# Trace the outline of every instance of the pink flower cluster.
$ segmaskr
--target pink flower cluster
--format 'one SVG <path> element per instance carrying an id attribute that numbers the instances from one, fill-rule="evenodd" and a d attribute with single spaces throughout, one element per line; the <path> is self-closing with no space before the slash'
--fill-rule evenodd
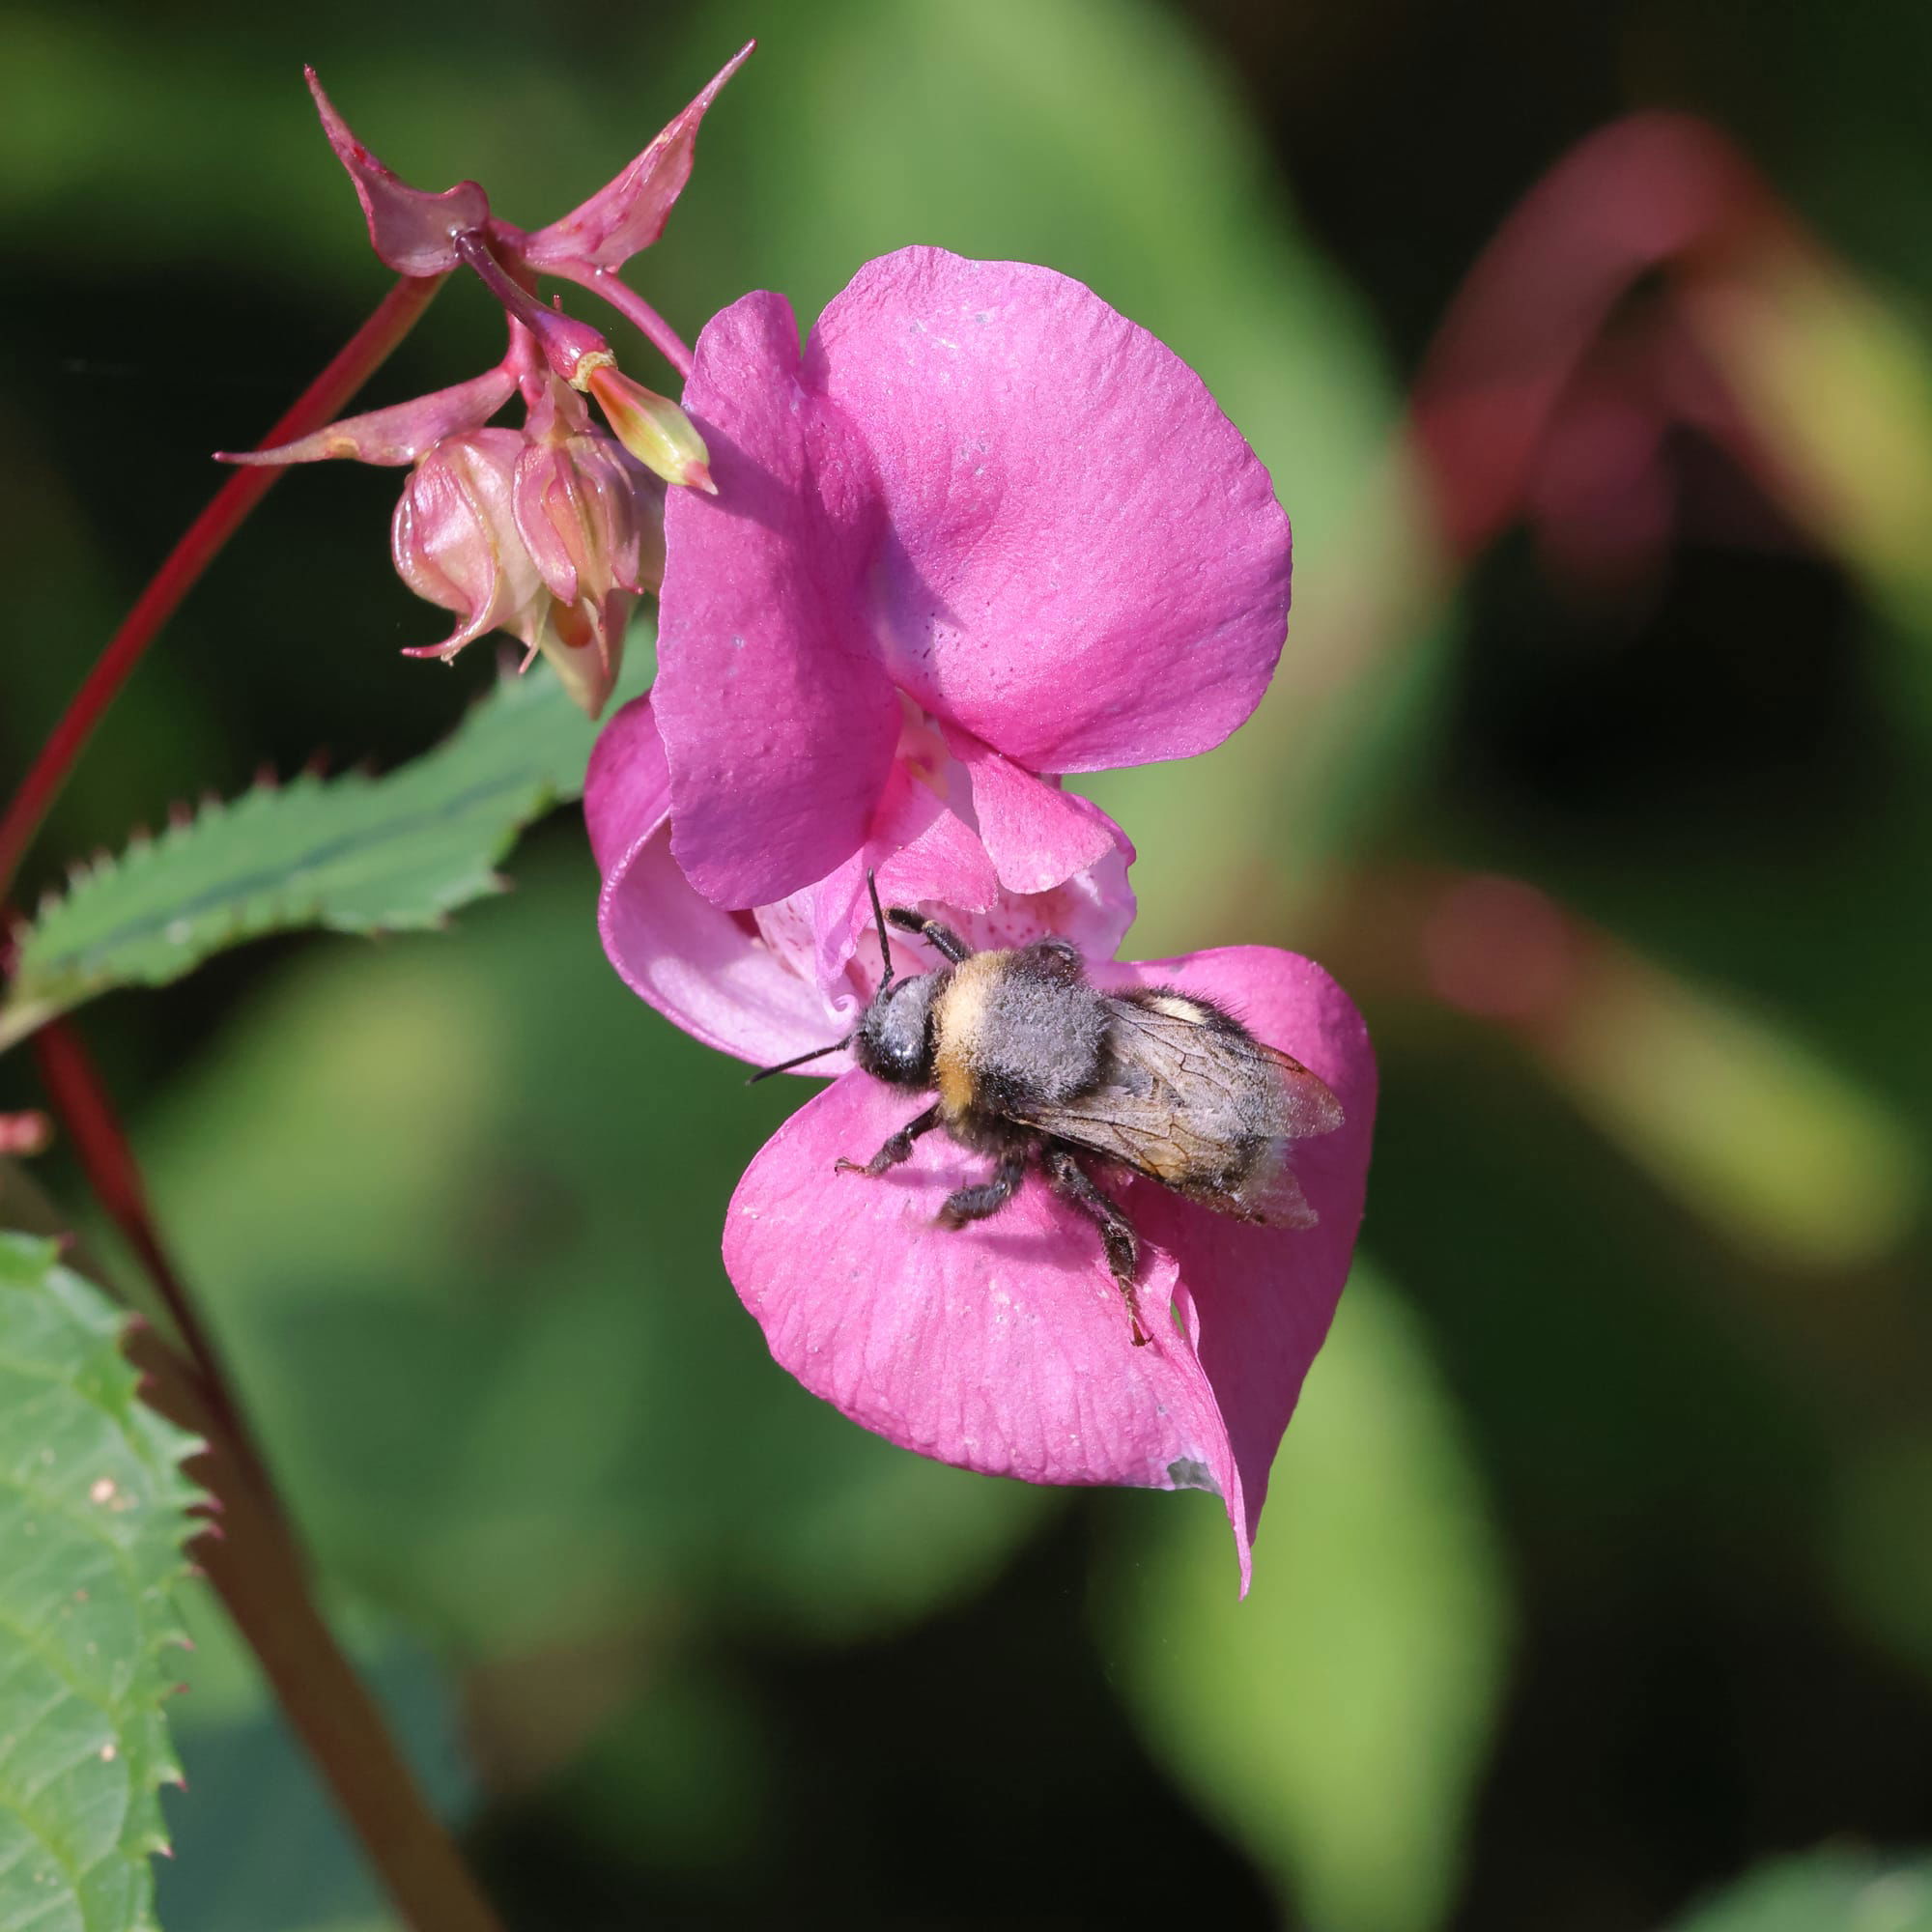
<path id="1" fill-rule="evenodd" d="M 313 75 L 307 76 L 327 139 L 355 186 L 377 256 L 405 277 L 440 278 L 464 266 L 480 277 L 505 308 L 510 339 L 501 361 L 477 377 L 404 403 L 341 420 L 290 444 L 223 460 L 275 466 L 340 458 L 412 469 L 392 522 L 392 551 L 398 574 L 418 595 L 457 615 L 457 627 L 443 642 L 408 653 L 449 660 L 479 635 L 501 629 L 551 662 L 573 697 L 593 717 L 603 709 L 618 672 L 627 626 L 639 595 L 656 590 L 662 572 L 665 484 L 710 490 L 705 447 L 677 405 L 624 376 L 603 335 L 536 299 L 540 274 L 587 286 L 641 327 L 685 374 L 690 353 L 618 271 L 658 238 L 692 171 L 697 129 L 712 100 L 752 49 L 741 51 L 621 174 L 561 219 L 529 233 L 493 214 L 483 187 L 470 181 L 435 194 L 405 185 L 354 135 Z M 526 412 L 521 428 L 485 426 L 518 393 Z M 609 429 L 595 423 L 584 396 L 599 403 Z"/>
<path id="2" fill-rule="evenodd" d="M 1189 755 L 1218 744 L 1252 713 L 1282 650 L 1290 599 L 1290 530 L 1264 468 L 1184 362 L 1081 285 L 1045 269 L 912 247 L 865 267 L 804 341 L 781 297 L 752 294 L 710 321 L 693 355 L 616 271 L 656 238 L 690 173 L 698 124 L 736 60 L 619 177 L 564 218 L 529 234 L 497 218 L 474 182 L 434 195 L 406 186 L 368 153 L 315 87 L 326 132 L 355 185 L 378 255 L 406 277 L 473 270 L 505 308 L 511 336 L 502 362 L 469 381 L 242 461 L 357 460 L 412 467 L 394 523 L 395 564 L 411 586 L 459 619 L 438 656 L 500 628 L 545 655 L 593 716 L 608 699 L 635 598 L 659 592 L 659 676 L 600 737 L 585 787 L 605 948 L 629 986 L 696 1037 L 763 1067 L 801 1057 L 839 1071 L 755 1157 L 728 1208 L 724 1264 L 781 1364 L 856 1421 L 923 1455 L 1027 1481 L 1211 1489 L 1226 1502 L 1245 1581 L 1271 1460 L 1342 1290 L 1363 1204 L 1377 1076 L 1364 1027 L 1345 994 L 1311 961 L 1252 946 L 1149 963 L 1114 963 L 1134 914 L 1126 836 L 1061 777 Z M 1129 1166 L 1104 1178 L 1139 1241 L 1135 1271 L 1117 1280 L 1064 1165 L 1057 1193 L 1034 1171 L 996 1215 L 961 1228 L 936 1218 L 952 1193 L 985 1179 L 986 1156 L 932 1132 L 885 1174 L 844 1173 L 911 1124 L 907 1092 L 834 1057 L 880 990 L 887 945 L 895 980 L 932 970 L 930 948 L 877 927 L 870 881 L 886 905 L 939 922 L 977 951 L 1070 942 L 1035 957 L 1109 994 L 1166 988 L 1169 1024 L 1233 1014 L 1267 1049 L 1295 1059 L 1328 1087 L 1293 1148 L 1296 1225 L 1263 1226 L 1213 1211 Z M 642 327 L 687 379 L 682 407 L 622 377 L 602 335 L 536 298 L 539 275 L 588 287 Z M 520 392 L 523 427 L 488 426 Z"/>
<path id="3" fill-rule="evenodd" d="M 701 1039 L 756 1064 L 783 1061 L 849 1034 L 880 979 L 867 872 L 884 899 L 945 921 L 977 949 L 1069 938 L 1101 987 L 1166 986 L 1214 1002 L 1321 1076 L 1341 1102 L 1344 1125 L 1298 1148 L 1294 1174 L 1318 1218 L 1312 1229 L 1262 1228 L 1212 1213 L 1146 1179 L 1113 1180 L 1144 1244 L 1139 1292 L 1152 1345 L 1137 1350 L 1091 1222 L 1033 1179 L 994 1220 L 949 1231 L 934 1212 L 986 1163 L 936 1133 L 876 1180 L 834 1172 L 907 1123 L 906 1096 L 851 1067 L 799 1111 L 754 1159 L 728 1208 L 724 1263 L 778 1360 L 810 1389 L 895 1443 L 962 1466 L 1034 1481 L 1208 1488 L 1226 1500 L 1245 1577 L 1270 1461 L 1345 1281 L 1363 1200 L 1376 1081 L 1362 1021 L 1335 983 L 1309 960 L 1253 946 L 1144 964 L 1110 963 L 1133 918 L 1128 839 L 1058 775 L 1187 755 L 1219 743 L 1256 705 L 1282 648 L 1289 600 L 1290 534 L 1264 469 L 1183 362 L 1076 282 L 1043 269 L 912 248 L 868 265 L 826 310 L 803 347 L 782 298 L 753 294 L 711 320 L 683 398 L 709 449 L 716 496 L 677 493 L 667 506 L 657 687 L 611 721 L 598 745 L 585 792 L 606 951 L 637 993 Z M 893 939 L 898 973 L 931 970 L 918 944 Z"/>

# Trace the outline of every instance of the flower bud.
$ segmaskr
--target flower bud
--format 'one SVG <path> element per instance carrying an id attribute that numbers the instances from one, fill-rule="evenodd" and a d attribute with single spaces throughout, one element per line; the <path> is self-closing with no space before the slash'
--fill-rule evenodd
<path id="1" fill-rule="evenodd" d="M 706 444 L 678 404 L 644 387 L 613 366 L 599 366 L 589 369 L 583 383 L 602 407 L 616 438 L 631 454 L 669 483 L 717 495 L 710 476 Z"/>
<path id="2" fill-rule="evenodd" d="M 620 666 L 625 631 L 638 593 L 657 588 L 663 577 L 663 487 L 601 432 L 531 440 L 518 460 L 512 503 L 518 531 L 553 601 L 550 625 L 555 644 L 543 646 L 582 705 L 593 717 L 602 709 Z"/>
<path id="3" fill-rule="evenodd" d="M 607 437 L 564 423 L 549 434 L 488 428 L 447 437 L 428 452 L 410 476 L 393 519 L 392 552 L 399 574 L 417 594 L 456 614 L 459 626 L 441 644 L 416 648 L 407 654 L 449 658 L 486 631 L 504 630 L 549 659 L 575 701 L 593 717 L 603 710 L 620 667 L 625 631 L 638 593 L 658 586 L 663 575 L 662 490 Z"/>
<path id="4" fill-rule="evenodd" d="M 392 555 L 399 574 L 416 594 L 457 614 L 459 626 L 440 645 L 419 647 L 407 654 L 451 658 L 475 637 L 498 628 L 521 638 L 531 650 L 540 649 L 550 594 L 516 527 L 513 503 L 515 469 L 526 442 L 520 432 L 506 428 L 483 428 L 443 438 L 426 453 L 408 478 L 392 523 Z"/>

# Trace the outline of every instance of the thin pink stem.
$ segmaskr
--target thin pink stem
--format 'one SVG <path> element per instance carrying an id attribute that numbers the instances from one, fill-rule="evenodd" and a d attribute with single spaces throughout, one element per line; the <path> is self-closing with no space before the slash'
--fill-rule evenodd
<path id="1" fill-rule="evenodd" d="M 102 651 L 0 816 L 0 897 L 10 890 L 27 850 L 93 732 L 153 639 L 205 570 L 282 472 L 276 468 L 245 468 L 235 469 L 171 552 Z M 294 440 L 332 419 L 409 332 L 440 285 L 440 277 L 401 277 L 375 311 L 257 446 L 265 449 Z"/>
<path id="2" fill-rule="evenodd" d="M 627 319 L 662 352 L 682 380 L 690 378 L 695 360 L 692 350 L 650 303 L 611 270 L 564 264 L 545 264 L 545 271 L 573 281 L 602 298 Z"/>

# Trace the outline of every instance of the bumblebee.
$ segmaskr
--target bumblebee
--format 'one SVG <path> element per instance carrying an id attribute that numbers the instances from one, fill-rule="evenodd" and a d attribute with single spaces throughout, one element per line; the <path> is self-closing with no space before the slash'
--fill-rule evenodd
<path id="1" fill-rule="evenodd" d="M 1328 1086 L 1298 1062 L 1260 1041 L 1233 1013 L 1191 993 L 1154 986 L 1107 995 L 1090 983 L 1080 951 L 1064 938 L 1046 938 L 1021 948 L 975 952 L 952 929 L 904 907 L 881 912 L 876 886 L 867 875 L 886 972 L 856 1030 L 838 1042 L 753 1075 L 755 1080 L 848 1046 L 858 1066 L 893 1087 L 938 1096 L 864 1162 L 839 1158 L 835 1170 L 877 1178 L 911 1157 L 917 1139 L 940 1126 L 959 1145 L 994 1159 L 990 1178 L 951 1194 L 936 1220 L 953 1231 L 989 1217 L 1012 1199 L 1035 1165 L 1054 1191 L 1094 1220 L 1108 1265 L 1126 1301 L 1136 1346 L 1148 1342 L 1134 1294 L 1141 1248 L 1130 1219 L 1089 1171 L 1090 1161 L 1123 1167 L 1214 1211 L 1267 1226 L 1309 1227 L 1317 1220 L 1288 1165 L 1291 1142 L 1335 1130 L 1343 1110 Z M 947 963 L 932 972 L 895 979 L 887 926 L 923 938 Z"/>

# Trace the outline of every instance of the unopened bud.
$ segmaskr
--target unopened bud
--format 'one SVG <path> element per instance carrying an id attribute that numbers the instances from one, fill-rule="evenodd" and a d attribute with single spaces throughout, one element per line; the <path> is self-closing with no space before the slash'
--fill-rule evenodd
<path id="1" fill-rule="evenodd" d="M 695 425 L 676 403 L 644 387 L 611 365 L 589 370 L 586 386 L 602 408 L 613 433 L 631 454 L 668 483 L 717 495 L 708 468 L 708 451 Z"/>
<path id="2" fill-rule="evenodd" d="M 452 657 L 471 639 L 493 629 L 504 629 L 537 649 L 548 591 L 517 529 L 514 512 L 514 476 L 526 440 L 509 428 L 484 428 L 442 439 L 426 454 L 409 477 L 392 522 L 392 555 L 399 574 L 415 593 L 458 615 L 458 629 L 440 645 L 416 648 L 411 655 Z"/>
<path id="3" fill-rule="evenodd" d="M 530 440 L 518 462 L 513 504 L 519 532 L 553 600 L 550 618 L 552 640 L 542 646 L 578 701 L 593 717 L 600 712 L 618 672 L 627 624 L 638 594 L 663 582 L 663 486 L 603 433 L 582 433 Z"/>

